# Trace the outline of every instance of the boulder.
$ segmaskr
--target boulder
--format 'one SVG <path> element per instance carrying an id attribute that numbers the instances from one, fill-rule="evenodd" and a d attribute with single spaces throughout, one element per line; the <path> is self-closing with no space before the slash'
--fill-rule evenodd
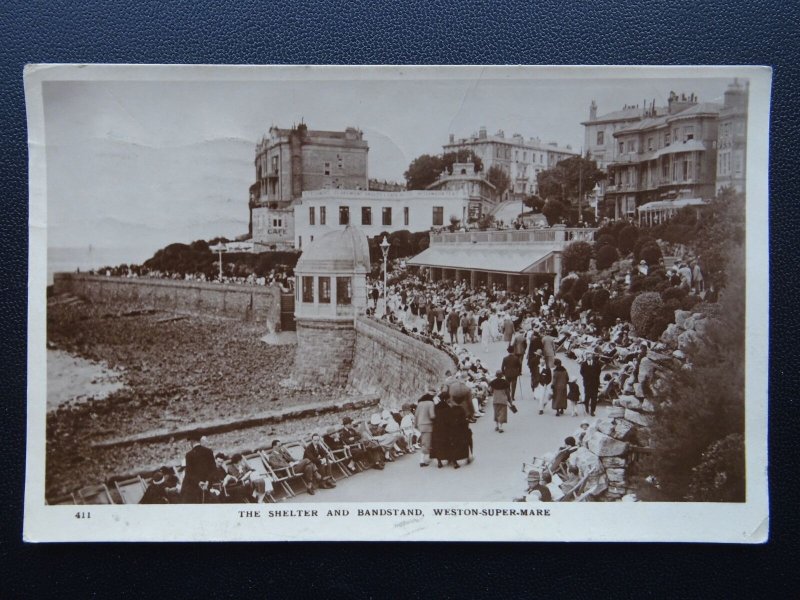
<path id="1" fill-rule="evenodd" d="M 607 418 L 614 419 L 619 419 L 624 418 L 625 411 L 624 407 L 614 406 L 608 410 L 607 414 Z"/>
<path id="2" fill-rule="evenodd" d="M 702 344 L 702 340 L 698 333 L 692 330 L 686 330 L 678 338 L 678 349 L 682 351 L 691 353 L 694 350 L 699 348 Z"/>
<path id="3" fill-rule="evenodd" d="M 615 400 L 615 405 L 625 408 L 638 409 L 640 408 L 642 403 L 639 399 L 634 396 L 626 395 L 621 396 Z"/>
<path id="4" fill-rule="evenodd" d="M 691 317 L 693 315 L 689 311 L 679 310 L 675 310 L 675 324 L 683 329 L 684 329 L 684 323 L 686 319 Z"/>
<path id="5" fill-rule="evenodd" d="M 655 405 L 648 399 L 644 399 L 641 405 L 641 410 L 642 412 L 651 413 L 655 412 Z"/>
<path id="6" fill-rule="evenodd" d="M 625 485 L 626 479 L 626 470 L 623 468 L 607 468 L 605 472 L 609 483 L 609 487 L 614 487 L 618 486 L 621 487 Z"/>
<path id="7" fill-rule="evenodd" d="M 612 431 L 609 435 L 614 438 L 621 441 L 628 441 L 633 437 L 634 431 L 633 425 L 625 419 L 615 419 Z"/>
<path id="8" fill-rule="evenodd" d="M 639 367 L 639 373 L 638 378 L 639 382 L 645 382 L 649 380 L 655 370 L 657 369 L 658 365 L 657 361 L 649 356 L 645 356 L 641 361 Z"/>
<path id="9" fill-rule="evenodd" d="M 604 418 L 606 419 L 601 419 L 597 422 L 596 426 L 596 430 L 606 435 L 611 436 L 614 429 L 614 419 Z"/>
<path id="10" fill-rule="evenodd" d="M 678 342 L 678 336 L 684 331 L 681 327 L 674 323 L 671 323 L 662 334 L 660 340 L 668 346 L 672 347 L 676 347 Z"/>
<path id="11" fill-rule="evenodd" d="M 626 467 L 627 463 L 626 459 L 619 457 L 604 457 L 600 459 L 602 464 L 606 469 L 613 468 L 622 468 Z"/>
<path id="12" fill-rule="evenodd" d="M 694 326 L 694 330 L 699 334 L 704 336 L 708 334 L 709 330 L 713 327 L 713 322 L 708 319 L 703 319 L 701 320 L 695 320 Z"/>
<path id="13" fill-rule="evenodd" d="M 628 449 L 628 444 L 624 442 L 614 439 L 614 438 L 599 431 L 594 431 L 589 438 L 587 433 L 586 448 L 599 457 L 618 456 L 624 455 Z M 627 418 L 628 408 L 626 410 L 626 420 Z"/>
<path id="14" fill-rule="evenodd" d="M 691 316 L 693 319 L 698 320 L 705 318 L 705 315 L 701 314 L 703 313 L 696 312 L 691 315 Z"/>
<path id="15" fill-rule="evenodd" d="M 570 455 L 568 461 L 569 465 L 578 469 L 580 477 L 588 476 L 586 482 L 580 492 L 591 491 L 591 495 L 597 495 L 603 493 L 608 487 L 608 480 L 605 474 L 605 470 L 602 465 L 598 456 L 586 448 L 581 447 Z M 595 435 L 603 435 L 596 432 Z"/>
<path id="16" fill-rule="evenodd" d="M 685 319 L 683 323 L 683 328 L 685 331 L 694 330 L 695 322 L 695 321 L 694 317 L 690 317 L 686 319 Z"/>
<path id="17" fill-rule="evenodd" d="M 644 388 L 643 384 L 639 383 L 635 383 L 637 384 L 634 384 L 634 395 L 635 397 L 640 399 L 645 397 Z"/>
<path id="18" fill-rule="evenodd" d="M 629 492 L 624 495 L 621 499 L 622 502 L 636 502 L 639 500 L 638 499 L 635 493 Z"/>
<path id="19" fill-rule="evenodd" d="M 630 409 L 626 409 L 625 414 L 625 420 L 630 422 L 641 427 L 649 427 L 651 423 L 651 418 L 638 412 Z"/>
<path id="20" fill-rule="evenodd" d="M 673 351 L 672 356 L 677 359 L 682 361 L 686 359 L 686 354 L 682 351 L 677 349 Z"/>

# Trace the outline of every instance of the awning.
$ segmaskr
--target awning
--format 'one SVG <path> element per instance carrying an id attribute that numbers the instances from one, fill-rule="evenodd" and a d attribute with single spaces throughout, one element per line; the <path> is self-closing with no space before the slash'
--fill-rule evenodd
<path id="1" fill-rule="evenodd" d="M 657 150 L 651 158 L 653 159 L 658 158 L 664 155 L 669 154 L 688 152 L 699 152 L 706 151 L 706 145 L 700 140 L 693 140 L 695 139 L 680 143 L 675 143 Z"/>
<path id="2" fill-rule="evenodd" d="M 687 206 L 701 206 L 706 204 L 705 200 L 698 198 L 687 198 L 683 199 L 667 200 L 649 202 L 639 207 L 638 212 L 662 211 L 665 210 L 677 210 Z"/>
<path id="3" fill-rule="evenodd" d="M 554 253 L 551 248 L 541 248 L 529 247 L 525 248 L 491 247 L 482 244 L 450 246 L 436 244 L 406 262 L 411 266 L 419 266 L 512 274 L 533 273 L 556 273 Z"/>

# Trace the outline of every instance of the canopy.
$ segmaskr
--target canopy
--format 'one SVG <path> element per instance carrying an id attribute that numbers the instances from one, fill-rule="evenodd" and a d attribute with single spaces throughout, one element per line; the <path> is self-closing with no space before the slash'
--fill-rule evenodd
<path id="1" fill-rule="evenodd" d="M 512 274 L 533 273 L 556 273 L 554 254 L 552 248 L 538 248 L 530 246 L 520 248 L 507 246 L 497 247 L 488 247 L 484 244 L 444 245 L 435 244 L 406 262 L 411 266 L 420 266 Z"/>
<path id="2" fill-rule="evenodd" d="M 638 207 L 639 212 L 663 211 L 668 210 L 678 210 L 687 206 L 701 206 L 706 204 L 705 200 L 698 198 L 688 198 L 684 199 L 653 201 Z"/>

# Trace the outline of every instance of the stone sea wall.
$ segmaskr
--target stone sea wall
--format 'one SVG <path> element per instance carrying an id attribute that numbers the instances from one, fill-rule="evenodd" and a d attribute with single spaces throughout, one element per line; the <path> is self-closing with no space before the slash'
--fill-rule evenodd
<path id="1" fill-rule="evenodd" d="M 74 273 L 55 273 L 54 278 L 54 294 L 67 293 L 87 298 L 91 301 L 137 308 L 152 308 L 192 313 L 221 315 L 265 324 L 268 331 L 276 331 L 280 326 L 280 288 L 276 286 L 256 286 L 233 284 L 222 284 L 162 279 L 111 277 Z"/>
<path id="2" fill-rule="evenodd" d="M 348 384 L 361 393 L 376 393 L 381 395 L 381 404 L 386 407 L 395 407 L 405 402 L 417 400 L 429 386 L 437 386 L 442 382 L 446 371 L 455 369 L 455 362 L 451 356 L 427 343 L 415 339 L 382 323 L 366 317 L 357 317 L 355 325 L 355 350 Z"/>

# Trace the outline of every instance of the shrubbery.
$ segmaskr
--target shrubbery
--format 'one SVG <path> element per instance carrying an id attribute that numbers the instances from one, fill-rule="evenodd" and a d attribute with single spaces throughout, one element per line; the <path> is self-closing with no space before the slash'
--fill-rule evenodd
<path id="1" fill-rule="evenodd" d="M 634 245 L 639 235 L 639 231 L 637 227 L 633 225 L 627 225 L 621 229 L 618 236 L 617 247 L 621 254 L 625 255 L 633 251 Z"/>
<path id="2" fill-rule="evenodd" d="M 607 269 L 617 260 L 618 256 L 617 250 L 614 246 L 606 245 L 599 248 L 596 257 L 596 265 L 597 269 Z"/>
<path id="3" fill-rule="evenodd" d="M 584 241 L 575 241 L 567 245 L 562 253 L 563 267 L 564 271 L 586 272 L 589 268 L 593 252 L 591 244 Z"/>
<path id="4" fill-rule="evenodd" d="M 700 463 L 692 469 L 692 475 L 686 500 L 698 502 L 742 502 L 746 501 L 745 484 L 745 451 L 744 436 L 738 433 L 733 433 L 711 444 L 707 451 L 702 454 Z"/>
<path id="5" fill-rule="evenodd" d="M 596 290 L 595 289 L 592 298 L 591 308 L 596 311 L 601 311 L 605 308 L 608 303 L 610 295 L 609 291 L 604 288 L 600 288 Z"/>
<path id="6" fill-rule="evenodd" d="M 631 306 L 631 322 L 637 335 L 643 337 L 649 337 L 649 333 L 652 327 L 661 316 L 662 311 L 664 304 L 659 293 L 653 292 L 644 292 L 636 297 Z"/>
<path id="7" fill-rule="evenodd" d="M 662 259 L 662 253 L 660 247 L 655 243 L 649 244 L 642 247 L 639 254 L 639 260 L 644 260 L 650 267 L 659 265 Z"/>

